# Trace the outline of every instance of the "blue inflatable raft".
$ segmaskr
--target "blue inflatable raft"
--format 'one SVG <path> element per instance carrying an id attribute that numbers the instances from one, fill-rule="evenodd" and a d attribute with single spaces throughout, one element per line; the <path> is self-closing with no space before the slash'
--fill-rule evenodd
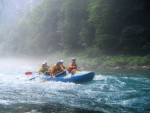
<path id="1" fill-rule="evenodd" d="M 82 71 L 80 72 L 78 72 L 74 74 L 70 74 L 62 75 L 58 77 L 51 77 L 47 76 L 43 77 L 43 80 L 48 81 L 56 81 L 67 82 L 80 83 L 90 81 L 94 78 L 95 74 L 94 72 Z"/>

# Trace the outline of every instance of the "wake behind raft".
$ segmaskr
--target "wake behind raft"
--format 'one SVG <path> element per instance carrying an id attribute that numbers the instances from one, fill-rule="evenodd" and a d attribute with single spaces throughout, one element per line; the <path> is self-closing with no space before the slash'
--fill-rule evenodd
<path id="1" fill-rule="evenodd" d="M 62 75 L 58 77 L 43 76 L 42 79 L 42 80 L 47 81 L 56 81 L 67 82 L 80 83 L 87 82 L 93 80 L 93 79 L 95 75 L 95 73 L 94 72 L 84 71 L 79 71 L 81 72 L 77 72 L 74 74 L 69 74 L 71 73 L 63 75 Z"/>

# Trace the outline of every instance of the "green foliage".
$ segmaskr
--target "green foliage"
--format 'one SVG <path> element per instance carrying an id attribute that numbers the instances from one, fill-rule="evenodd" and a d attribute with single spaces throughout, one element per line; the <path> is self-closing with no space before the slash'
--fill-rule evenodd
<path id="1" fill-rule="evenodd" d="M 95 46 L 93 47 L 87 48 L 85 52 L 86 56 L 93 58 L 100 56 L 101 53 L 100 52 L 99 48 Z"/>
<path id="2" fill-rule="evenodd" d="M 140 57 L 131 57 L 129 58 L 130 60 L 129 64 L 134 65 L 146 65 L 150 64 L 150 55 L 146 55 L 148 56 Z"/>
<path id="3" fill-rule="evenodd" d="M 149 33 L 150 26 L 150 22 L 149 13 L 150 9 L 148 4 L 149 2 L 145 0 L 142 1 L 140 0 L 93 0 L 43 0 L 43 2 L 39 5 L 23 19 L 19 21 L 13 25 L 0 27 L 0 40 L 1 38 L 0 46 L 1 52 L 6 53 L 10 52 L 16 54 L 27 54 L 38 55 L 45 54 L 54 53 L 54 51 L 61 51 L 65 54 L 71 54 L 75 52 L 80 52 L 84 50 L 86 55 L 93 58 L 96 57 L 101 56 L 101 54 L 114 55 L 146 55 L 150 53 L 150 31 Z M 134 64 L 139 62 L 145 64 L 146 58 L 142 61 L 137 58 L 133 60 L 121 58 L 117 59 L 109 60 L 108 64 L 111 63 L 112 65 L 118 62 L 118 64 L 126 64 L 126 61 Z"/>
<path id="4" fill-rule="evenodd" d="M 126 67 L 127 70 L 129 67 L 133 68 L 135 66 L 142 66 L 140 67 L 150 65 L 150 55 L 144 56 L 145 57 L 139 56 L 108 56 L 102 55 L 98 57 L 94 56 L 96 57 L 93 57 L 85 56 L 79 59 L 80 62 L 79 63 L 82 67 L 82 65 L 86 67 L 86 66 L 92 68 L 107 68 L 105 67 L 109 68 L 108 67 L 112 69 L 118 67 L 120 69 L 122 67 Z"/>
<path id="5" fill-rule="evenodd" d="M 85 31 L 84 28 L 83 28 L 86 23 L 87 17 L 88 19 L 88 14 L 86 10 L 87 9 L 88 1 L 88 0 L 85 1 L 81 0 L 64 0 L 64 2 L 62 8 L 62 18 L 58 27 L 61 37 L 61 41 L 60 43 L 61 47 L 70 51 L 78 49 L 81 49 L 82 43 L 81 45 L 80 38 L 84 35 L 80 32 L 85 32 Z M 85 35 L 85 33 L 84 34 Z"/>
<path id="6" fill-rule="evenodd" d="M 121 43 L 122 47 L 124 50 L 125 51 L 131 52 L 134 53 L 138 53 L 139 50 L 142 50 L 143 45 L 144 47 L 143 43 L 147 43 L 145 41 L 145 39 L 143 39 L 144 35 L 143 37 L 144 33 L 144 28 L 141 26 L 129 26 L 125 28 L 124 28 L 121 34 L 122 36 Z"/>

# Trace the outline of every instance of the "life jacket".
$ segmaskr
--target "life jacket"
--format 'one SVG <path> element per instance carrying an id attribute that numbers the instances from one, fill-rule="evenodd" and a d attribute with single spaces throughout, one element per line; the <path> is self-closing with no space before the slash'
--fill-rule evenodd
<path id="1" fill-rule="evenodd" d="M 72 63 L 69 64 L 68 72 L 69 71 L 70 73 L 73 69 L 77 69 L 77 64 L 72 62 Z"/>
<path id="2" fill-rule="evenodd" d="M 53 76 L 51 75 L 56 75 L 56 74 L 61 72 L 65 70 L 63 66 L 64 65 L 60 65 L 54 64 L 51 70 L 51 71 L 50 75 Z"/>
<path id="3" fill-rule="evenodd" d="M 44 73 L 49 70 L 48 69 L 47 67 L 43 67 L 43 66 L 39 69 L 38 73 L 39 71 L 39 75 L 40 73 Z"/>
<path id="4" fill-rule="evenodd" d="M 44 72 L 48 71 L 48 67 L 43 67 L 43 72 Z"/>

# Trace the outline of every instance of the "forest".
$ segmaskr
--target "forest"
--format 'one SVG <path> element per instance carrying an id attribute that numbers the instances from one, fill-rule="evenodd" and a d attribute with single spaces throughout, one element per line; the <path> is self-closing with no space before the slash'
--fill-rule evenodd
<path id="1" fill-rule="evenodd" d="M 0 27 L 0 54 L 3 55 L 17 54 L 30 55 L 36 55 L 53 54 L 59 52 L 66 54 L 79 53 L 84 53 L 90 56 L 111 55 L 133 55 L 142 56 L 150 54 L 150 14 L 149 16 L 150 8 L 150 0 L 43 0 L 36 8 L 29 13 L 23 18 L 16 22 L 12 24 L 2 25 Z"/>

